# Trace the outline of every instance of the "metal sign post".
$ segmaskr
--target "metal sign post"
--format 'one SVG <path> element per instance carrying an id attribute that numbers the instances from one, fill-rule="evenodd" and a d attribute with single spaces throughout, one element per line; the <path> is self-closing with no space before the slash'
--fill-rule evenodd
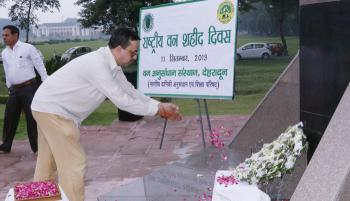
<path id="1" fill-rule="evenodd" d="M 201 127 L 202 140 L 203 148 L 207 147 L 206 146 L 205 140 L 204 129 L 202 117 L 202 110 L 201 106 L 200 99 L 195 99 L 195 100 L 197 103 L 198 113 L 199 117 L 200 129 Z M 207 119 L 209 130 L 209 132 L 212 132 L 211 124 L 210 122 L 210 118 L 208 110 L 207 102 L 206 99 L 203 99 L 205 111 Z M 167 124 L 167 119 L 165 119 L 164 122 L 160 144 L 159 150 L 160 149 L 162 148 L 162 146 L 165 134 L 165 132 Z"/>

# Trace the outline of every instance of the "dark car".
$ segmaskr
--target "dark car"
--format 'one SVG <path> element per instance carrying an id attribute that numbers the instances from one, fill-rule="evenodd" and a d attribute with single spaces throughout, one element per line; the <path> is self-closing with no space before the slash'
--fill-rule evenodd
<path id="1" fill-rule="evenodd" d="M 90 52 L 93 50 L 89 47 L 85 46 L 76 46 L 78 47 L 73 47 L 69 49 L 65 52 L 63 53 L 61 57 L 61 61 L 63 61 L 67 62 L 75 58 Z"/>
<path id="2" fill-rule="evenodd" d="M 269 43 L 267 44 L 269 49 L 270 49 L 272 55 L 277 56 L 282 56 L 284 52 L 284 46 L 280 43 Z"/>

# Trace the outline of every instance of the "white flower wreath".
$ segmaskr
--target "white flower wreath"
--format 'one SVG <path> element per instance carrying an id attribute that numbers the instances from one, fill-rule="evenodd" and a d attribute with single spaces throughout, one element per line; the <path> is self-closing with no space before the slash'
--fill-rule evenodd
<path id="1" fill-rule="evenodd" d="M 240 181 L 244 181 L 250 184 L 266 184 L 270 181 L 277 177 L 281 177 L 283 174 L 291 172 L 293 168 L 297 158 L 299 156 L 306 152 L 308 146 L 306 141 L 306 137 L 303 132 L 302 128 L 303 124 L 301 122 L 291 127 L 288 127 L 277 139 L 270 143 L 264 144 L 261 150 L 257 153 L 253 153 L 251 157 L 246 159 L 243 163 L 239 164 L 236 168 L 233 169 L 233 176 Z"/>

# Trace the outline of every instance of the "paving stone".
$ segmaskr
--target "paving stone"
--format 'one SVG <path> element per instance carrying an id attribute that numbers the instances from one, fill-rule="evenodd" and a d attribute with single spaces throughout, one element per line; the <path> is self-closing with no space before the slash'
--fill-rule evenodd
<path id="1" fill-rule="evenodd" d="M 81 127 L 81 135 L 80 139 L 87 155 L 88 164 L 85 183 L 86 187 L 85 201 L 96 201 L 97 196 L 108 192 L 113 188 L 134 180 L 138 177 L 148 174 L 160 168 L 160 167 L 192 154 L 202 151 L 202 143 L 200 127 L 198 117 L 185 117 L 181 122 L 168 122 L 162 149 L 159 149 L 161 133 L 163 128 L 164 122 L 161 118 L 155 117 L 146 117 L 136 122 L 122 122 L 117 120 L 108 126 L 85 126 Z M 13 147 L 12 152 L 8 154 L 0 154 L 0 200 L 4 200 L 6 194 L 9 189 L 14 186 L 15 182 L 22 182 L 31 181 L 34 173 L 36 157 L 31 151 L 28 140 L 15 140 Z M 211 115 L 212 128 L 223 126 L 234 131 L 232 136 L 224 138 L 230 142 L 248 118 L 248 116 L 231 115 L 217 116 Z M 204 122 L 206 144 L 209 146 L 208 127 Z M 207 118 L 203 115 L 203 122 Z"/>

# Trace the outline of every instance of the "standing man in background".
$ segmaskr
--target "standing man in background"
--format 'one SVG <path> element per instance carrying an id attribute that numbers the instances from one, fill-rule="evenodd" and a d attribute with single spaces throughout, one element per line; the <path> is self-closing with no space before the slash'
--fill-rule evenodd
<path id="1" fill-rule="evenodd" d="M 13 141 L 19 121 L 20 116 L 22 109 L 24 112 L 26 117 L 27 131 L 30 144 L 32 150 L 35 154 L 38 150 L 37 139 L 37 127 L 30 108 L 37 86 L 35 79 L 36 76 L 34 68 L 37 70 L 41 77 L 41 81 L 45 80 L 48 76 L 41 56 L 37 49 L 33 45 L 19 41 L 19 29 L 15 26 L 11 25 L 3 26 L 2 38 L 7 47 L 1 52 L 2 56 L 7 88 L 9 95 L 6 105 L 4 117 L 3 134 L 2 138 L 3 142 L 0 146 L 0 152 L 10 153 Z"/>

